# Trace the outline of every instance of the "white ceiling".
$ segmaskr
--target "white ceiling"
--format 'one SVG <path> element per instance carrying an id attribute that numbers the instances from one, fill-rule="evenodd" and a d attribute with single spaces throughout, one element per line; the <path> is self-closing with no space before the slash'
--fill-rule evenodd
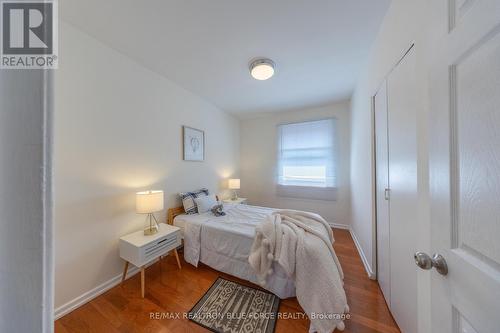
<path id="1" fill-rule="evenodd" d="M 267 112 L 325 104 L 351 97 L 357 78 L 391 0 L 168 0 L 65 0 L 59 2 L 62 18 L 98 39 L 209 101 L 225 111 L 240 114 L 251 112 Z M 250 77 L 248 67 L 249 60 L 260 56 L 272 58 L 277 64 L 276 76 L 267 81 L 257 81 Z"/>

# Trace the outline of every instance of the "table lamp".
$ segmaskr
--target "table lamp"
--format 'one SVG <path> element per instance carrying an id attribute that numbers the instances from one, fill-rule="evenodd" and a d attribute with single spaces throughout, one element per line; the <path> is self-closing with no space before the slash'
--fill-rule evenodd
<path id="1" fill-rule="evenodd" d="M 161 211 L 164 209 L 164 195 L 163 191 L 147 191 L 143 192 L 136 192 L 136 212 L 139 214 L 147 214 L 147 215 L 144 227 L 144 235 L 152 235 L 158 232 L 159 228 L 158 223 L 153 213 Z"/>
<path id="2" fill-rule="evenodd" d="M 232 198 L 231 198 L 233 201 L 238 199 L 238 194 L 237 196 L 236 190 L 240 189 L 240 179 L 229 179 L 228 184 L 228 188 L 232 190 L 233 190 Z"/>

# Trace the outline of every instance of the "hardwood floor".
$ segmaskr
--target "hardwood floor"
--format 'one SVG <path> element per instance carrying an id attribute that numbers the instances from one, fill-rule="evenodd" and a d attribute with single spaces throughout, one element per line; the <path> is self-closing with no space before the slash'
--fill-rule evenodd
<path id="1" fill-rule="evenodd" d="M 219 275 L 246 285 L 252 284 L 214 270 L 204 265 L 196 268 L 181 260 L 182 270 L 177 269 L 176 258 L 172 255 L 146 269 L 146 294 L 144 299 L 141 298 L 140 273 L 136 275 L 67 315 L 55 321 L 55 333 L 103 332 L 107 333 L 122 332 L 149 332 L 154 333 L 181 332 L 211 332 L 182 317 L 182 313 L 187 313 L 209 288 Z M 389 311 L 377 283 L 368 279 L 367 275 L 349 232 L 344 230 L 334 229 L 335 249 L 345 273 L 345 288 L 351 312 L 351 318 L 346 320 L 346 333 L 396 333 L 400 332 Z M 309 320 L 301 317 L 300 319 L 278 319 L 275 333 L 308 332 Z M 280 312 L 288 314 L 303 313 L 298 301 L 294 298 L 281 301 Z M 151 319 L 150 316 L 157 314 L 180 314 L 180 319 L 171 319 L 167 318 Z"/>

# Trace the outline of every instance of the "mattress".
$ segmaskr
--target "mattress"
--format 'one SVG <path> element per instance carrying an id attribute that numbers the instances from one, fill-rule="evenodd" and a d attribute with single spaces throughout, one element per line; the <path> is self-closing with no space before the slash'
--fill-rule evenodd
<path id="1" fill-rule="evenodd" d="M 183 214 L 179 215 L 174 218 L 174 225 L 178 227 L 183 231 L 187 223 L 197 223 L 206 224 L 210 223 L 211 226 L 225 230 L 230 233 L 244 234 L 249 237 L 253 238 L 255 231 L 255 226 L 275 210 L 271 208 L 237 204 L 227 203 L 224 206 L 224 211 L 226 212 L 226 216 L 216 217 L 210 212 L 199 214 L 190 214 L 192 215 Z"/>
<path id="2" fill-rule="evenodd" d="M 248 258 L 255 233 L 255 227 L 274 211 L 270 208 L 237 204 L 225 204 L 224 209 L 227 216 L 216 217 L 210 212 L 201 214 L 185 215 L 179 215 L 174 220 L 174 225 L 179 227 L 184 235 L 187 227 L 195 226 L 199 227 L 199 244 L 195 245 L 191 241 L 189 246 L 199 246 L 199 261 L 217 270 L 257 284 L 257 278 L 248 262 Z M 274 272 L 268 279 L 265 288 L 281 298 L 295 297 L 295 286 L 292 279 L 286 275 L 279 265 L 275 262 Z M 192 249 L 185 249 L 184 254 L 190 253 Z M 192 258 L 186 258 L 187 262 L 192 262 Z"/>

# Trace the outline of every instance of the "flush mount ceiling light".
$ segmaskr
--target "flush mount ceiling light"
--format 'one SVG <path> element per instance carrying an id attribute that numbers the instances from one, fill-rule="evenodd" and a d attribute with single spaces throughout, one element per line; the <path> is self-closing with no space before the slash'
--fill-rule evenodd
<path id="1" fill-rule="evenodd" d="M 266 80 L 270 78 L 274 75 L 275 69 L 275 64 L 272 60 L 263 58 L 259 58 L 251 62 L 250 67 L 250 73 L 253 78 L 257 80 Z"/>

